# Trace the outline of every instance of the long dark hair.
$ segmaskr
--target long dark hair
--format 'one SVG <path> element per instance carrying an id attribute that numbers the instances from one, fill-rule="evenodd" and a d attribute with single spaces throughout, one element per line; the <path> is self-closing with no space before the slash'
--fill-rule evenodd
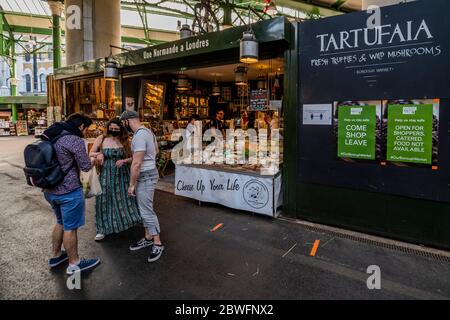
<path id="1" fill-rule="evenodd" d="M 131 155 L 131 149 L 128 132 L 127 132 L 126 128 L 122 125 L 120 120 L 119 117 L 117 117 L 110 119 L 107 124 L 105 130 L 104 137 L 112 137 L 112 136 L 108 134 L 108 130 L 111 124 L 114 124 L 120 127 L 120 135 L 117 137 L 124 148 L 126 156 L 126 158 L 130 157 Z"/>

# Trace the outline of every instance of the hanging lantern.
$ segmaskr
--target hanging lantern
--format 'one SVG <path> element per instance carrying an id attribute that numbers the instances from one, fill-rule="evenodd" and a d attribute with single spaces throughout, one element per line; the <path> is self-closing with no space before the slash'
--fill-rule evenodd
<path id="1" fill-rule="evenodd" d="M 188 38 L 192 36 L 192 32 L 189 25 L 184 23 L 180 30 L 180 39 L 183 39 Z"/>
<path id="2" fill-rule="evenodd" d="M 258 76 L 257 81 L 257 89 L 266 89 L 267 86 L 266 79 L 263 75 L 259 75 L 261 76 Z"/>
<path id="3" fill-rule="evenodd" d="M 249 64 L 258 62 L 259 49 L 258 42 L 252 30 L 251 29 L 243 32 L 243 36 L 241 40 L 240 41 L 240 62 Z"/>
<path id="4" fill-rule="evenodd" d="M 110 56 L 106 57 L 105 59 L 104 74 L 104 78 L 107 80 L 117 81 L 119 78 L 119 73 L 117 63 L 113 58 L 111 53 Z"/>
<path id="5" fill-rule="evenodd" d="M 179 74 L 177 81 L 177 83 L 176 90 L 181 91 L 185 91 L 189 90 L 189 85 L 188 78 L 187 76 L 183 74 Z"/>
<path id="6" fill-rule="evenodd" d="M 215 80 L 211 91 L 212 91 L 211 95 L 214 96 L 219 96 L 221 93 L 221 89 L 217 81 L 218 80 Z"/>
<path id="7" fill-rule="evenodd" d="M 243 66 L 238 66 L 235 70 L 235 84 L 239 86 L 246 85 L 247 83 L 247 68 Z"/>

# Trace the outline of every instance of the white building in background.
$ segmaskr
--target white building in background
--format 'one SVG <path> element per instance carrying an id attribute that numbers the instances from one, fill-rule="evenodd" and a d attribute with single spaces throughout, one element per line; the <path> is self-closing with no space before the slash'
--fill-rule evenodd
<path id="1" fill-rule="evenodd" d="M 6 96 L 10 95 L 9 82 L 9 67 L 6 61 L 3 57 L 0 57 L 0 96 Z"/>
<path id="2" fill-rule="evenodd" d="M 53 54 L 51 45 L 48 45 L 40 49 L 36 55 L 36 59 L 34 63 L 34 55 L 29 53 L 33 51 L 32 42 L 28 43 L 21 43 L 21 45 L 16 45 L 16 73 L 15 77 L 18 81 L 16 95 L 20 96 L 27 95 L 46 95 L 47 89 L 47 83 L 46 79 L 49 74 L 53 73 Z M 0 58 L 0 96 L 10 96 L 10 72 L 8 64 L 4 58 Z M 36 78 L 36 87 L 34 81 L 35 81 L 34 66 L 36 61 Z"/>

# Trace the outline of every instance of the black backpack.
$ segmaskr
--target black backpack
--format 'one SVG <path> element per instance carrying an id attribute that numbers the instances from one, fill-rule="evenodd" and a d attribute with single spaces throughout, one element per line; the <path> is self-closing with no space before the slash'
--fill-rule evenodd
<path id="1" fill-rule="evenodd" d="M 59 138 L 71 134 L 69 133 L 63 133 L 51 140 L 40 140 L 26 146 L 24 150 L 25 167 L 24 171 L 28 185 L 46 189 L 50 189 L 55 187 L 62 183 L 67 173 L 72 169 L 73 165 L 65 172 L 62 169 L 58 161 L 54 145 Z"/>

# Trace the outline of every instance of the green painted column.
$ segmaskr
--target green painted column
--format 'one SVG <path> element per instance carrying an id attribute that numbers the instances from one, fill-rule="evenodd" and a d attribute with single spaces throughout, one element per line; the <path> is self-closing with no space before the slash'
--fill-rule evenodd
<path id="1" fill-rule="evenodd" d="M 60 16 L 56 15 L 53 15 L 53 69 L 55 70 L 61 67 L 61 35 L 60 20 Z"/>
<path id="2" fill-rule="evenodd" d="M 11 96 L 16 96 L 17 94 L 16 73 L 16 67 L 15 50 L 15 46 L 16 44 L 14 40 L 11 44 L 11 52 L 10 50 L 12 60 L 10 70 L 10 84 Z M 15 124 L 16 123 L 18 118 L 17 105 L 13 103 L 11 107 L 12 111 L 12 120 Z"/>
<path id="3" fill-rule="evenodd" d="M 60 23 L 61 19 L 61 15 L 64 8 L 63 4 L 59 1 L 49 1 L 48 3 L 52 13 L 52 19 L 53 51 L 53 69 L 55 70 L 61 67 L 62 62 L 61 45 L 61 27 Z"/>
<path id="4" fill-rule="evenodd" d="M 3 26 L 3 13 L 0 13 L 0 56 L 3 56 L 4 54 L 4 47 Z"/>

